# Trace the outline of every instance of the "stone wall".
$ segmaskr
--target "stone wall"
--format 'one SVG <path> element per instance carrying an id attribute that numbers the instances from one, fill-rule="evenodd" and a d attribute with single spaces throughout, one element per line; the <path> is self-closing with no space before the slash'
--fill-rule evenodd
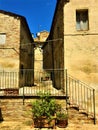
<path id="1" fill-rule="evenodd" d="M 96 17 L 98 13 L 98 1 L 96 0 L 71 0 L 69 3 L 65 4 L 64 9 L 64 46 L 65 56 L 64 54 L 65 59 L 64 64 L 65 62 L 65 68 L 68 69 L 68 72 L 75 77 L 76 77 L 79 79 L 84 81 L 90 85 L 96 88 L 98 84 L 98 45 L 98 17 Z M 84 10 L 82 9 L 87 9 L 88 11 L 88 17 L 89 25 L 89 29 L 84 31 L 77 31 L 76 28 L 76 10 Z M 70 14 L 70 15 L 67 14 L 71 13 Z"/>
<path id="2" fill-rule="evenodd" d="M 56 9 L 54 13 L 54 17 L 53 19 L 52 26 L 48 40 L 49 40 L 49 42 L 47 41 L 48 42 L 44 45 L 43 49 L 44 65 L 44 69 L 52 69 L 50 70 L 51 74 L 54 84 L 55 87 L 59 89 L 62 88 L 64 88 L 64 74 L 62 70 L 60 69 L 64 69 L 64 46 L 63 41 L 64 25 L 63 18 L 64 14 L 63 13 L 63 9 L 64 1 L 62 0 L 58 3 L 60 4 L 57 4 Z M 55 71 L 53 73 L 53 69 L 57 71 Z"/>
<path id="3" fill-rule="evenodd" d="M 61 69 L 59 68 L 67 69 L 69 74 L 83 81 L 97 89 L 98 89 L 97 85 L 98 83 L 98 60 L 97 62 L 98 54 L 98 28 L 97 30 L 98 24 L 98 18 L 95 16 L 97 16 L 98 8 L 98 4 L 97 0 L 70 0 L 69 2 L 65 2 L 62 0 L 60 2 L 59 0 L 55 11 L 53 22 L 49 37 L 49 40 L 53 40 L 55 39 L 62 38 L 62 42 L 58 40 L 57 39 L 54 43 L 53 41 L 51 48 L 53 49 L 49 49 L 49 43 L 45 45 L 44 50 L 44 68 L 52 68 L 57 69 L 55 68 Z M 89 26 L 88 30 L 77 30 L 76 27 L 76 10 L 88 10 L 88 18 Z M 59 79 L 56 74 L 56 82 L 58 78 Z M 46 55 L 45 52 L 48 52 Z M 59 81 L 56 83 L 59 84 Z"/>
<path id="4" fill-rule="evenodd" d="M 12 17 L 8 15 L 1 13 L 0 14 L 0 35 L 3 34 L 5 34 L 6 35 L 5 44 L 0 44 L 0 69 L 10 69 L 14 68 L 15 69 L 19 68 L 19 49 L 20 37 L 19 33 L 20 35 L 20 22 L 18 18 Z"/>
<path id="5" fill-rule="evenodd" d="M 4 44 L 0 43 L 0 62 L 0 69 L 5 69 L 10 71 L 12 69 L 19 69 L 20 65 L 20 63 L 25 64 L 25 67 L 23 68 L 33 68 L 34 70 L 34 50 L 33 39 L 30 33 L 28 26 L 24 17 L 20 16 L 17 15 L 9 12 L 3 12 L 5 11 L 1 12 L 0 13 L 0 37 L 3 34 L 5 34 L 5 42 Z M 23 50 L 20 48 L 24 47 L 25 49 Z M 21 54 L 22 52 L 23 56 Z M 28 59 L 28 64 L 27 62 Z M 21 45 L 22 43 L 22 47 Z"/>
<path id="6" fill-rule="evenodd" d="M 22 121 L 28 120 L 32 120 L 31 108 L 30 104 L 31 106 L 30 99 L 25 100 L 25 104 L 23 106 L 23 100 L 21 99 L 3 99 L 0 101 L 0 105 L 3 118 L 4 121 L 11 121 L 15 120 L 13 121 L 21 120 L 19 121 L 24 120 Z"/>
<path id="7" fill-rule="evenodd" d="M 28 33 L 27 28 L 25 24 L 24 25 L 22 20 L 21 19 L 20 32 L 20 47 L 21 45 L 20 54 L 20 65 L 21 63 L 24 67 L 24 69 L 34 69 L 34 49 L 33 38 L 31 39 L 29 32 Z"/>
<path id="8" fill-rule="evenodd" d="M 35 49 L 34 54 L 35 52 L 35 56 L 34 69 L 37 70 L 41 70 L 42 72 L 43 68 L 43 50 L 41 48 L 46 40 L 49 34 L 50 33 L 46 31 L 42 31 L 37 33 L 37 37 L 34 39 L 35 43 L 35 47 L 36 45 Z"/>
<path id="9" fill-rule="evenodd" d="M 23 106 L 23 100 L 22 98 L 18 99 L 20 98 L 16 99 L 18 98 L 14 99 L 13 98 L 11 99 L 4 99 L 0 100 L 0 105 L 3 118 L 4 121 L 18 121 L 16 120 L 24 122 L 27 121 L 32 121 L 32 110 L 31 112 L 32 108 L 31 103 L 35 101 L 37 99 L 25 99 L 24 104 Z M 63 109 L 64 108 L 66 107 L 65 100 L 58 100 L 60 99 L 56 100 L 56 102 L 59 102 L 57 103 L 62 104 Z"/>
<path id="10" fill-rule="evenodd" d="M 25 18 L 22 16 L 17 15 L 13 13 L 4 11 L 0 11 L 0 36 L 2 39 L 1 35 L 4 35 L 5 37 L 5 43 L 2 43 L 2 41 L 0 38 L 0 71 L 6 71 L 10 72 L 11 71 L 15 72 L 18 71 L 18 73 L 20 69 L 34 69 L 34 47 L 32 35 L 31 36 L 30 31 Z M 34 84 L 34 74 L 32 74 L 32 77 L 28 78 L 28 81 L 26 81 L 26 84 Z M 20 82 L 17 87 L 22 84 L 24 78 L 25 77 L 20 75 L 19 78 L 20 78 Z M 4 82 L 4 79 L 1 78 L 2 82 Z M 16 87 L 14 86 L 9 86 L 12 87 Z M 7 85 L 6 87 L 8 87 Z"/>
<path id="11" fill-rule="evenodd" d="M 35 81 L 40 81 L 41 80 L 41 76 L 42 78 L 44 74 L 43 67 L 43 52 L 42 47 L 46 40 L 49 34 L 50 33 L 46 31 L 42 31 L 37 33 L 37 37 L 34 39 L 35 43 L 34 56 L 34 67 L 35 73 L 34 74 L 35 76 L 34 77 Z"/>
<path id="12" fill-rule="evenodd" d="M 43 51 L 44 55 L 43 55 L 44 57 L 44 69 L 52 69 L 63 68 L 64 66 L 62 58 L 64 58 L 63 49 L 64 49 L 63 44 L 63 36 L 64 28 L 63 17 L 64 13 L 63 15 L 63 9 L 62 7 L 64 3 L 65 2 L 61 0 L 61 2 L 59 2 L 59 6 L 58 4 L 54 13 L 54 17 L 52 22 L 52 26 L 49 37 L 47 40 L 47 42 L 44 46 L 43 49 L 44 53 Z"/>

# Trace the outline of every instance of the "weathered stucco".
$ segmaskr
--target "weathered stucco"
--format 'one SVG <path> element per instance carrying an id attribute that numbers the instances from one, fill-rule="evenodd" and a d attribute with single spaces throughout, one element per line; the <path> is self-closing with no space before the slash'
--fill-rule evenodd
<path id="1" fill-rule="evenodd" d="M 98 55 L 98 28 L 97 30 L 98 24 L 98 17 L 95 16 L 97 16 L 98 8 L 98 1 L 96 0 L 71 0 L 69 3 L 65 4 L 64 9 L 64 46 L 65 68 L 69 70 L 67 71 L 70 73 L 74 76 L 86 82 L 91 85 L 95 85 L 95 87 L 98 83 L 98 59 L 97 61 Z M 88 11 L 89 26 L 89 30 L 85 31 L 77 31 L 76 28 L 76 10 L 81 10 L 83 9 L 87 9 Z M 67 14 L 70 12 L 70 15 Z"/>
<path id="2" fill-rule="evenodd" d="M 69 74 L 81 80 L 82 80 L 90 85 L 93 85 L 93 87 L 96 87 L 98 83 L 98 59 L 97 61 L 98 55 L 98 16 L 97 18 L 98 10 L 98 1 L 96 0 L 71 0 L 67 1 L 61 0 L 62 1 L 58 1 L 56 7 L 50 33 L 48 40 L 52 40 L 60 38 L 62 38 L 62 42 L 58 40 L 54 42 L 50 42 L 53 43 L 51 48 L 49 51 L 49 44 L 46 44 L 43 49 L 44 51 L 44 53 L 48 51 L 51 53 L 47 53 L 44 57 L 44 68 L 50 68 L 50 67 L 54 69 L 67 69 Z M 88 10 L 88 15 L 89 29 L 84 31 L 80 31 L 76 29 L 76 10 L 85 10 L 83 9 Z M 58 35 L 57 28 L 60 27 L 59 30 L 59 38 Z M 57 79 L 59 79 L 56 74 L 56 82 L 58 82 Z"/>

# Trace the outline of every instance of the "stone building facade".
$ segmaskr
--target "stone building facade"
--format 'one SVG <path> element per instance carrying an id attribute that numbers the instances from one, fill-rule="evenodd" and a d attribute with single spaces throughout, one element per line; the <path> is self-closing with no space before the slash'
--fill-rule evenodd
<path id="1" fill-rule="evenodd" d="M 59 69 L 67 69 L 68 73 L 89 84 L 96 88 L 98 84 L 98 59 L 97 61 L 98 55 L 98 16 L 97 18 L 98 12 L 98 1 L 96 0 L 58 0 L 57 3 L 55 11 L 51 28 L 50 34 L 48 38 L 51 42 L 47 42 L 43 47 L 44 59 L 44 69 L 46 68 Z M 60 78 L 56 75 L 56 85 L 57 88 L 61 88 L 60 82 Z"/>
<path id="2" fill-rule="evenodd" d="M 34 41 L 31 34 L 26 20 L 25 17 L 15 14 L 14 13 L 1 10 L 0 11 L 0 69 L 1 73 L 3 69 L 4 72 L 16 71 L 20 72 L 19 79 L 20 77 L 20 85 L 23 81 L 23 72 L 19 70 L 28 69 L 34 69 L 34 45 L 33 43 Z M 30 78 L 29 81 L 33 83 L 33 79 L 32 77 L 32 82 Z M 26 82 L 25 84 L 30 84 Z"/>
<path id="3" fill-rule="evenodd" d="M 43 72 L 43 52 L 42 47 L 44 43 L 49 35 L 49 31 L 48 33 L 46 30 L 42 31 L 37 33 L 37 37 L 35 38 L 34 39 L 35 44 L 34 53 L 34 64 L 35 76 L 35 80 L 41 80 L 39 79 L 44 76 L 42 76 L 43 74 L 42 75 Z"/>

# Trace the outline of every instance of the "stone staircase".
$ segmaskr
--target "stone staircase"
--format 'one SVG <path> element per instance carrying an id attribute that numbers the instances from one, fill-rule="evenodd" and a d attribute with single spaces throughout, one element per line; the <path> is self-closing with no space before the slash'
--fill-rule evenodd
<path id="1" fill-rule="evenodd" d="M 76 110 L 78 109 L 74 107 L 70 107 L 68 111 L 69 113 L 69 122 L 73 123 L 74 124 L 94 124 L 93 121 L 93 119 L 89 117 L 84 113 L 81 113 L 83 112 Z"/>

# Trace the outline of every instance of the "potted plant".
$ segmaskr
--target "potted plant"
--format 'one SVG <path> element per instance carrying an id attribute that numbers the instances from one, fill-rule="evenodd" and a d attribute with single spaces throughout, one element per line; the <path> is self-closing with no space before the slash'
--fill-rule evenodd
<path id="1" fill-rule="evenodd" d="M 57 125 L 58 127 L 63 128 L 67 127 L 68 123 L 68 114 L 67 113 L 63 111 L 60 111 L 56 113 Z"/>
<path id="2" fill-rule="evenodd" d="M 50 79 L 50 74 L 48 72 L 45 77 L 46 81 Z"/>
<path id="3" fill-rule="evenodd" d="M 55 101 L 51 96 L 50 98 L 50 93 L 46 92 L 42 93 L 39 93 L 39 99 L 36 99 L 36 101 L 32 103 L 32 111 L 33 115 L 34 127 L 37 128 L 47 128 L 45 127 L 50 128 L 54 128 L 55 126 L 55 114 L 57 107 L 57 105 Z"/>

